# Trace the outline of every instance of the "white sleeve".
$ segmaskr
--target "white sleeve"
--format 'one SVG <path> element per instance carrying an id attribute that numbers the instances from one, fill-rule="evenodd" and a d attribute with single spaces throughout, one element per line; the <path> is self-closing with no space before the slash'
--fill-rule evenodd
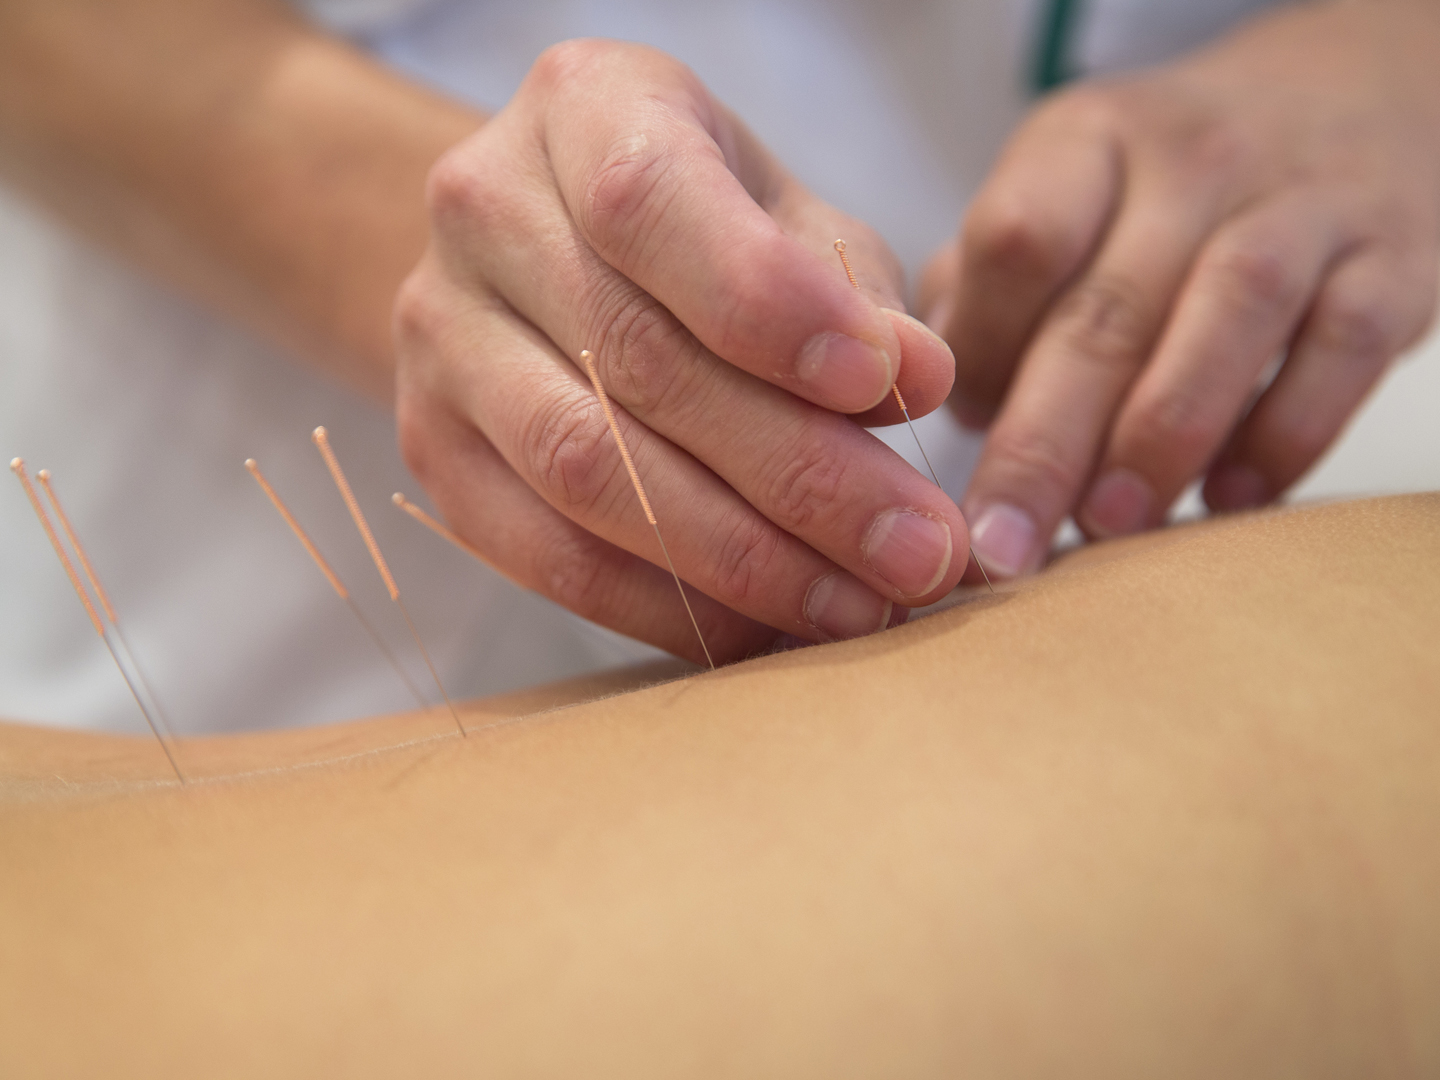
<path id="1" fill-rule="evenodd" d="M 377 30 L 408 15 L 425 6 L 431 0 L 291 0 L 292 5 L 327 29 L 340 34 L 356 34 Z"/>

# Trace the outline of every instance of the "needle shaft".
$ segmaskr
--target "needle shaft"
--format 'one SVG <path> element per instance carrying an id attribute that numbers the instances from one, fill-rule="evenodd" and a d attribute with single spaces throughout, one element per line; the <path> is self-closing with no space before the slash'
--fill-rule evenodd
<path id="1" fill-rule="evenodd" d="M 936 487 L 943 488 L 924 448 L 897 383 L 893 384 L 892 391 L 912 436 Z M 833 245 L 841 261 L 850 284 L 858 291 L 861 287 L 849 261 L 845 241 L 838 238 Z M 986 570 L 972 547 L 968 556 L 974 560 L 984 579 L 989 591 L 993 594 L 995 590 Z"/>
<path id="2" fill-rule="evenodd" d="M 49 469 L 40 469 L 36 475 L 44 490 L 54 514 L 71 546 L 89 583 L 95 594 L 129 666 L 133 670 L 161 728 L 172 741 L 175 737 L 174 731 L 122 628 L 115 608 L 101 584 L 85 549 L 79 538 L 54 489 Z"/>
<path id="3" fill-rule="evenodd" d="M 441 696 L 449 710 L 461 736 L 466 738 L 467 732 L 439 677 L 437 670 L 402 600 L 397 586 L 328 440 L 328 434 L 323 426 L 315 428 L 311 438 L 318 448 L 390 594 L 391 599 L 397 604 Z"/>
<path id="4" fill-rule="evenodd" d="M 683 586 L 656 522 L 651 523 L 658 541 L 690 619 L 695 630 L 710 669 L 714 670 L 715 666 L 703 636 L 699 631 L 698 622 L 690 605 Z"/>
<path id="5" fill-rule="evenodd" d="M 107 633 L 105 627 L 27 474 L 23 460 L 17 457 L 12 460 L 10 467 L 20 481 L 31 504 L 77 595 L 85 608 L 94 628 L 106 647 L 152 733 L 155 737 L 181 784 L 187 781 L 168 742 L 161 732 Z M 73 533 L 67 528 L 67 533 L 74 543 Z M 77 556 L 81 552 L 77 544 Z"/>
<path id="6" fill-rule="evenodd" d="M 404 668 L 350 594 L 326 559 L 260 470 L 254 458 L 245 460 L 245 466 L 254 478 L 340 598 L 345 602 L 357 620 L 404 684 L 421 709 L 428 708 L 428 704 Z"/>
<path id="7" fill-rule="evenodd" d="M 711 670 L 716 668 L 694 613 L 659 529 L 657 520 L 643 486 L 627 445 L 624 440 L 607 394 L 599 377 L 593 354 L 588 350 L 582 350 L 580 356 L 599 400 L 605 417 L 647 519 L 653 528 L 686 610 Z"/>

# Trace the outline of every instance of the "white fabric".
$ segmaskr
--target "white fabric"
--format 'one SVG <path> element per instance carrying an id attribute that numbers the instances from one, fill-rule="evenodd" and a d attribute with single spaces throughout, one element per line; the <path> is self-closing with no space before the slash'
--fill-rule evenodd
<path id="1" fill-rule="evenodd" d="M 1081 73 L 1096 74 L 1157 63 L 1218 35 L 1240 19 L 1270 5 L 1274 0 L 1216 0 L 1158 3 L 1153 0 L 1082 0 L 1071 57 Z"/>
<path id="2" fill-rule="evenodd" d="M 421 495 L 397 459 L 391 420 L 381 412 L 0 198 L 0 250 L 25 272 L 7 272 L 0 293 L 0 427 L 8 454 L 21 453 L 35 470 L 47 466 L 157 693 L 179 729 L 196 732 L 325 720 L 411 707 L 412 700 L 241 465 L 253 455 L 419 682 L 426 673 L 307 435 L 324 422 L 414 615 L 454 694 L 489 693 L 620 659 L 604 636 L 448 547 L 388 504 L 395 489 Z M 0 486 L 0 597 L 0 715 L 133 731 L 142 720 L 49 548 L 17 482 Z"/>
<path id="3" fill-rule="evenodd" d="M 393 23 L 425 6 L 429 0 L 299 0 L 297 5 L 313 19 L 337 33 L 352 34 L 375 29 Z"/>
<path id="4" fill-rule="evenodd" d="M 425 674 L 306 436 L 315 423 L 326 423 L 452 694 L 495 692 L 645 654 L 516 588 L 434 539 L 387 505 L 391 490 L 420 494 L 399 463 L 391 419 L 69 236 L 10 197 L 0 196 L 0 435 L 4 451 L 50 468 L 118 606 L 130 639 L 180 731 L 318 722 L 409 705 L 405 692 L 240 466 L 255 455 L 418 679 Z M 912 0 L 718 0 L 705 4 L 636 0 L 449 0 L 310 0 L 310 13 L 412 75 L 482 105 L 502 106 L 542 48 L 570 36 L 601 35 L 649 42 L 686 60 L 822 196 L 879 227 L 913 271 L 951 230 L 1007 132 L 1022 114 L 1035 9 L 1027 3 Z M 73 595 L 15 483 L 0 494 L 0 715 L 124 731 L 143 730 L 133 704 Z M 1193 19 L 1198 0 L 1096 0 L 1079 26 L 1076 49 L 1086 64 L 1111 68 L 1184 47 L 1216 27 Z M 1440 485 L 1440 450 L 1424 412 L 1403 428 L 1379 424 L 1395 445 L 1342 474 L 1344 490 Z M 977 448 L 942 413 L 923 422 L 924 436 L 951 493 L 959 496 Z M 1408 438 L 1429 437 L 1432 466 L 1400 472 Z M 1235 14 L 1236 0 L 1213 0 L 1212 13 Z M 904 454 L 913 452 L 903 431 L 887 436 Z"/>

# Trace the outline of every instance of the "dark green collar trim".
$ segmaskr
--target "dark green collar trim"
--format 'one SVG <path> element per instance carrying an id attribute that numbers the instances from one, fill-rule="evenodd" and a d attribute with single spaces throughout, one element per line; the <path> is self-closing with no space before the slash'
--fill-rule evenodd
<path id="1" fill-rule="evenodd" d="M 1047 0 L 1037 30 L 1036 44 L 1030 75 L 1031 91 L 1038 95 L 1048 92 L 1075 77 L 1078 73 L 1074 68 L 1073 47 L 1075 34 L 1084 0 Z"/>

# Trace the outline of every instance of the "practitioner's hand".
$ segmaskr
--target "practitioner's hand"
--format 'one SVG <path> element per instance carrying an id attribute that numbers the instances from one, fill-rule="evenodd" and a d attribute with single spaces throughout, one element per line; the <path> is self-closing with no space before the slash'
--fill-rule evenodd
<path id="1" fill-rule="evenodd" d="M 690 584 L 698 618 L 717 662 L 762 648 L 781 630 L 815 641 L 864 635 L 904 616 L 901 606 L 932 602 L 959 581 L 969 549 L 965 525 L 954 503 L 857 424 L 897 421 L 889 387 L 897 380 L 913 414 L 936 409 L 950 390 L 954 364 L 945 343 L 901 312 L 899 268 L 876 234 L 819 202 L 799 185 L 681 64 L 653 50 L 610 42 L 570 42 L 544 53 L 509 106 L 440 161 L 431 175 L 432 244 L 396 304 L 399 421 L 405 458 L 457 530 L 511 578 L 592 619 L 696 660 L 703 656 L 577 355 L 593 351 L 679 574 Z M 864 289 L 852 290 L 831 244 L 845 238 Z"/>
<path id="2" fill-rule="evenodd" d="M 960 238 L 927 269 L 920 309 L 954 347 L 958 371 L 952 406 L 969 426 L 993 425 L 964 504 L 978 554 L 990 570 L 1009 575 L 1038 567 L 1055 526 L 1070 512 L 1090 536 L 1122 534 L 1157 525 L 1187 482 L 1205 475 L 1205 499 L 1216 510 L 1255 506 L 1278 496 L 1324 452 L 1394 355 L 1421 334 L 1435 307 L 1440 197 L 1440 5 L 1432 0 L 1373 0 L 1369 3 L 1308 5 L 1266 20 L 1177 65 L 1128 79 L 1079 86 L 1043 104 L 1015 137 L 969 212 Z M 1277 377 L 1250 408 L 1274 361 L 1283 357 Z"/>

